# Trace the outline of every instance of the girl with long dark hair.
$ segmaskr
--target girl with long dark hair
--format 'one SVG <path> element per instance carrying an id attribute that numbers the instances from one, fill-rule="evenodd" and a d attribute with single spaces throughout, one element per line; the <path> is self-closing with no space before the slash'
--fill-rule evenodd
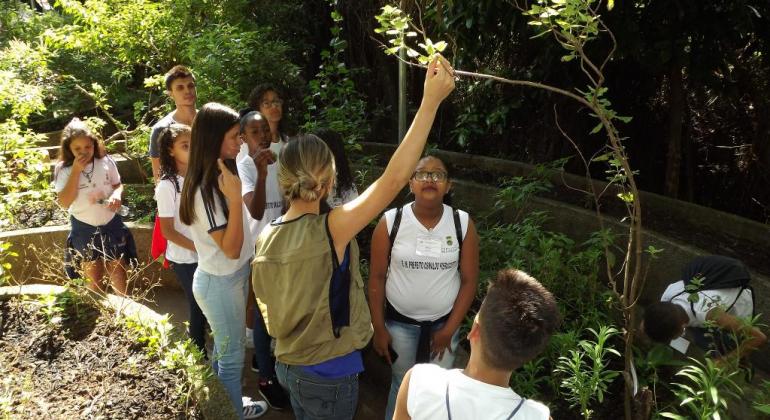
<path id="1" fill-rule="evenodd" d="M 239 135 L 239 114 L 229 107 L 216 103 L 207 103 L 197 114 L 192 127 L 190 159 L 187 173 L 181 195 L 180 220 L 190 226 L 192 238 L 198 253 L 198 266 L 193 277 L 193 293 L 211 327 L 214 338 L 214 351 L 215 371 L 226 389 L 237 414 L 240 418 L 254 418 L 265 412 L 267 405 L 262 401 L 244 407 L 241 392 L 241 381 L 244 358 L 244 329 L 249 263 L 253 254 L 248 241 L 243 239 L 247 223 L 247 212 L 241 196 L 241 185 L 234 162 L 242 142 Z"/>

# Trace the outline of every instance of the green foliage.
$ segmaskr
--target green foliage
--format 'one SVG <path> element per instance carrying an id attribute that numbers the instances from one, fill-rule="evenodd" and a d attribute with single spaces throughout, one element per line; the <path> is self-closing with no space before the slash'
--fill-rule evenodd
<path id="1" fill-rule="evenodd" d="M 674 383 L 675 392 L 680 401 L 678 412 L 663 412 L 661 416 L 678 420 L 693 419 L 705 420 L 718 419 L 728 413 L 727 397 L 732 396 L 738 398 L 743 394 L 743 389 L 735 382 L 740 371 L 735 369 L 722 367 L 710 358 L 706 358 L 705 363 L 690 357 L 691 364 L 680 370 L 676 375 L 688 381 L 684 383 Z"/>
<path id="2" fill-rule="evenodd" d="M 548 192 L 552 189 L 553 185 L 550 181 L 551 176 L 562 170 L 569 158 L 564 158 L 545 164 L 537 165 L 533 171 L 525 177 L 523 176 L 518 176 L 503 180 L 501 187 L 496 196 L 495 209 L 499 210 L 507 209 L 516 211 L 513 221 L 518 222 L 523 215 L 527 203 L 534 197 L 540 194 Z"/>
<path id="3" fill-rule="evenodd" d="M 193 401 L 207 398 L 213 373 L 204 359 L 203 355 L 190 339 L 182 340 L 178 336 L 167 316 L 165 316 L 153 321 L 144 320 L 137 317 L 129 317 L 122 319 L 125 325 L 133 335 L 138 342 L 144 345 L 148 356 L 158 358 L 160 363 L 164 368 L 178 373 L 186 379 L 176 391 L 183 405 L 190 405 Z"/>
<path id="4" fill-rule="evenodd" d="M 38 302 L 41 306 L 40 311 L 45 315 L 48 325 L 56 325 L 61 324 L 63 320 L 62 315 L 64 311 L 64 308 L 56 293 L 50 293 L 48 294 L 42 295 L 38 298 Z"/>
<path id="5" fill-rule="evenodd" d="M 541 385 L 548 381 L 548 376 L 545 365 L 547 360 L 543 357 L 539 357 L 525 364 L 520 368 L 512 373 L 510 384 L 511 388 L 518 394 L 531 399 L 538 399 L 538 396 L 541 395 Z"/>
<path id="6" fill-rule="evenodd" d="M 755 410 L 765 415 L 770 415 L 770 380 L 764 380 L 760 387 L 760 391 L 756 397 L 752 405 Z"/>
<path id="7" fill-rule="evenodd" d="M 71 316 L 78 320 L 83 318 L 89 303 L 93 301 L 83 279 L 77 279 L 73 280 L 69 280 L 65 283 L 63 291 L 56 293 L 53 292 L 41 295 L 36 299 L 36 303 L 39 307 L 40 312 L 45 316 L 46 321 L 46 325 L 52 328 L 56 328 Z"/>
<path id="8" fill-rule="evenodd" d="M 645 387 L 652 389 L 653 393 L 656 393 L 657 385 L 661 383 L 660 370 L 665 367 L 674 367 L 685 366 L 686 363 L 674 357 L 673 349 L 669 345 L 661 344 L 655 344 L 652 348 L 643 350 L 634 347 L 634 362 L 640 388 Z"/>
<path id="9" fill-rule="evenodd" d="M 421 64 L 427 64 L 433 56 L 444 51 L 447 46 L 446 41 L 439 41 L 435 43 L 422 32 L 422 42 L 417 43 L 422 52 L 418 51 L 409 45 L 406 38 L 414 38 L 418 37 L 419 28 L 416 28 L 410 17 L 397 7 L 387 5 L 382 7 L 380 14 L 375 17 L 380 26 L 375 29 L 375 33 L 386 34 L 389 38 L 387 42 L 393 46 L 385 49 L 385 53 L 391 55 L 395 54 L 403 49 L 408 57 L 415 59 Z"/>
<path id="10" fill-rule="evenodd" d="M 337 8 L 337 0 L 328 0 L 332 8 L 331 17 L 334 23 L 331 29 L 332 38 L 329 44 L 329 48 L 321 52 L 322 63 L 316 76 L 309 84 L 309 93 L 304 99 L 304 104 L 307 110 L 305 117 L 306 122 L 302 127 L 304 131 L 311 132 L 323 127 L 336 131 L 343 137 L 348 150 L 361 150 L 359 142 L 365 138 L 369 131 L 369 126 L 366 117 L 366 104 L 362 95 L 356 90 L 354 81 L 350 78 L 352 71 L 347 68 L 344 60 L 347 44 L 342 35 L 342 26 L 343 18 Z"/>
<path id="11" fill-rule="evenodd" d="M 0 287 L 10 284 L 12 277 L 9 272 L 11 270 L 12 266 L 11 260 L 18 258 L 18 253 L 12 250 L 12 244 L 6 241 L 0 240 Z"/>
<path id="12" fill-rule="evenodd" d="M 581 340 L 578 344 L 578 349 L 569 350 L 569 356 L 561 356 L 555 369 L 556 373 L 564 376 L 561 382 L 564 394 L 572 407 L 579 406 L 581 413 L 586 420 L 592 416 L 592 410 L 588 407 L 595 398 L 601 404 L 610 384 L 619 376 L 620 372 L 608 368 L 609 363 L 608 356 L 613 355 L 620 357 L 620 353 L 609 345 L 607 341 L 619 333 L 616 328 L 602 325 L 598 332 L 592 328 L 588 330 L 595 336 L 596 340 Z"/>
<path id="13" fill-rule="evenodd" d="M 59 0 L 54 11 L 36 12 L 23 2 L 0 0 L 0 151 L 0 192 L 5 198 L 0 204 L 0 229 L 14 224 L 18 210 L 38 206 L 40 202 L 53 202 L 47 153 L 34 149 L 43 138 L 34 131 L 51 131 L 59 129 L 75 115 L 92 118 L 107 139 L 126 140 L 124 149 L 114 142 L 107 142 L 108 152 L 121 154 L 149 172 L 147 153 L 150 123 L 169 109 L 162 73 L 175 64 L 182 63 L 191 67 L 197 76 L 199 104 L 215 100 L 238 108 L 255 84 L 269 81 L 295 91 L 302 84 L 298 67 L 288 59 L 291 47 L 284 41 L 274 38 L 272 25 L 257 25 L 249 18 L 262 12 L 246 0 L 141 0 L 128 2 L 116 0 Z"/>
<path id="14" fill-rule="evenodd" d="M 217 101 L 236 106 L 242 103 L 252 88 L 259 83 L 271 82 L 283 86 L 294 86 L 300 82 L 298 67 L 287 60 L 286 55 L 289 47 L 285 43 L 272 39 L 268 30 L 261 28 L 250 28 L 245 25 L 239 26 L 224 22 L 209 25 L 198 32 L 195 37 L 189 39 L 183 50 L 183 55 L 196 74 L 199 99 L 199 103 Z"/>
<path id="15" fill-rule="evenodd" d="M 45 138 L 24 127 L 30 116 L 45 109 L 44 100 L 48 90 L 42 81 L 50 77 L 50 72 L 45 65 L 44 54 L 26 42 L 13 40 L 0 51 L 0 122 L 0 186 L 0 195 L 4 195 L 0 207 L 0 228 L 13 223 L 15 213 L 25 202 L 50 198 L 47 188 L 49 176 L 45 153 L 34 148 Z"/>
<path id="16" fill-rule="evenodd" d="M 579 244 L 563 234 L 547 231 L 542 226 L 548 216 L 541 212 L 531 212 L 520 223 L 486 226 L 480 230 L 481 243 L 480 248 L 480 265 L 482 269 L 479 291 L 486 290 L 485 281 L 501 268 L 513 267 L 523 270 L 536 278 L 547 288 L 558 297 L 558 303 L 566 322 L 575 326 L 596 326 L 597 322 L 609 320 L 608 294 L 602 293 L 598 287 L 599 269 L 604 252 L 602 245 L 606 239 L 599 233 L 595 233 L 589 241 Z"/>

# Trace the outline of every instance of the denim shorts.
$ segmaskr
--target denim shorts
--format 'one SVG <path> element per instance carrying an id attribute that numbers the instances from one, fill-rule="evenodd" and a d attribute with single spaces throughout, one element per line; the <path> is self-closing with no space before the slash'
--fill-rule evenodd
<path id="1" fill-rule="evenodd" d="M 131 233 L 123 223 L 122 218 L 117 214 L 110 222 L 103 226 L 95 227 L 71 217 L 71 231 L 68 238 L 69 242 L 77 256 L 83 261 L 94 261 L 99 259 L 110 260 L 116 260 L 125 257 L 130 253 L 127 247 Z"/>

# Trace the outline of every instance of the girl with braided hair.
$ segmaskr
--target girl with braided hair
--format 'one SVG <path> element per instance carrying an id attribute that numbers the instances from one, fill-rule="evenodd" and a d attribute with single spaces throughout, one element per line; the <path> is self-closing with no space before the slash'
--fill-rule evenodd
<path id="1" fill-rule="evenodd" d="M 206 320 L 192 292 L 193 275 L 197 266 L 198 257 L 191 236 L 189 226 L 181 223 L 179 216 L 180 195 L 187 171 L 191 138 L 190 126 L 173 123 L 159 133 L 159 142 L 160 179 L 155 190 L 159 221 L 163 235 L 168 241 L 165 257 L 169 262 L 181 287 L 186 295 L 189 307 L 189 324 L 188 335 L 205 356 L 205 328 Z"/>

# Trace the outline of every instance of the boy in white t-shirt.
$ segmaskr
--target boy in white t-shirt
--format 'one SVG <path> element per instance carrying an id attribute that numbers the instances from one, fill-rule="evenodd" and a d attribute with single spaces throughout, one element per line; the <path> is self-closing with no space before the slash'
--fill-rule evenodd
<path id="1" fill-rule="evenodd" d="M 662 343 L 670 343 L 675 347 L 679 337 L 689 332 L 688 336 L 700 348 L 719 359 L 730 359 L 736 356 L 744 357 L 750 352 L 762 346 L 768 339 L 757 327 L 748 327 L 741 319 L 751 318 L 754 312 L 753 291 L 748 285 L 751 276 L 743 263 L 733 258 L 716 255 L 697 257 L 685 266 L 680 281 L 670 284 L 664 292 L 660 301 L 646 307 L 642 328 L 646 335 L 654 341 Z M 737 348 L 732 335 L 745 335 L 741 347 Z M 743 284 L 747 287 L 717 287 Z M 692 279 L 698 279 L 699 286 Z M 709 331 L 712 326 L 716 331 Z"/>
<path id="2" fill-rule="evenodd" d="M 447 370 L 435 365 L 427 364 L 416 364 L 405 376 L 398 394 L 394 419 L 533 419 L 549 419 L 549 409 L 543 404 L 521 397 L 508 387 L 512 372 L 539 355 L 546 346 L 551 335 L 559 325 L 559 313 L 554 297 L 538 281 L 521 271 L 510 269 L 500 271 L 490 285 L 480 310 L 468 335 L 471 347 L 470 359 L 465 369 Z"/>
<path id="3" fill-rule="evenodd" d="M 244 203 L 250 215 L 245 240 L 248 242 L 253 253 L 256 240 L 264 227 L 281 215 L 283 204 L 283 197 L 278 184 L 277 175 L 278 166 L 277 161 L 281 143 L 271 143 L 270 126 L 262 114 L 256 111 L 250 111 L 240 118 L 240 135 L 247 149 L 237 162 L 238 173 L 242 183 L 242 195 Z M 252 370 L 259 374 L 258 386 L 259 392 L 271 408 L 279 410 L 289 406 L 289 401 L 275 377 L 275 364 L 270 351 L 271 338 L 268 334 L 260 310 L 254 310 L 253 294 L 250 289 L 247 311 L 247 320 L 253 320 L 252 340 L 254 347 L 254 356 L 252 360 Z M 280 146 L 276 149 L 271 149 L 273 144 Z M 247 340 L 249 332 L 247 325 Z"/>

